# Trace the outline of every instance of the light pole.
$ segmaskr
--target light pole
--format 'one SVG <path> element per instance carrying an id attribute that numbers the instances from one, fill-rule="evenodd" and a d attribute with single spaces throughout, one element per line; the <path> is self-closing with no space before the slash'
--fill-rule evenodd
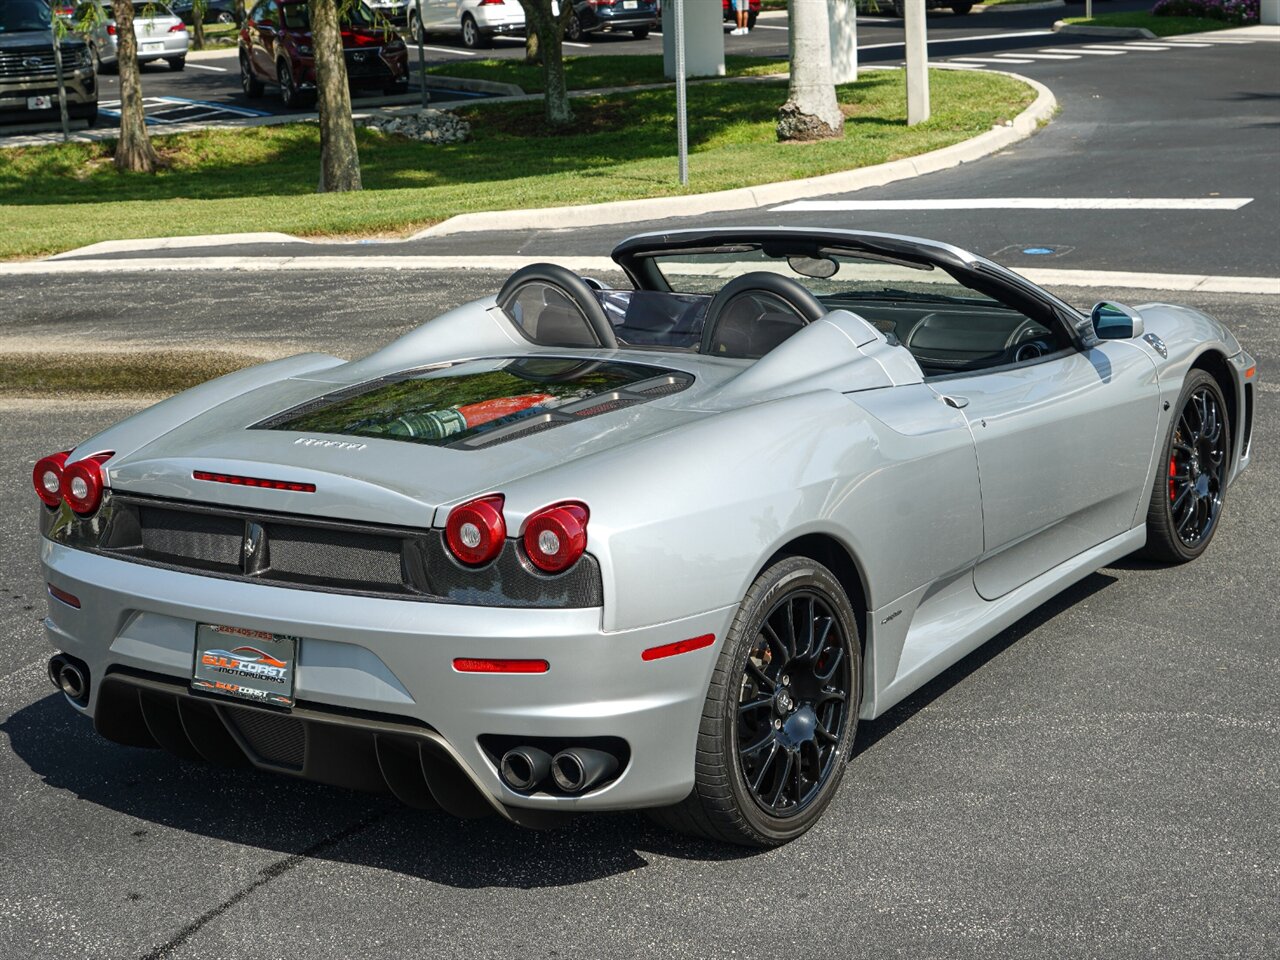
<path id="1" fill-rule="evenodd" d="M 930 115 L 930 107 L 925 3 L 921 2 L 908 2 L 905 6 L 906 59 L 908 114 L 908 125 L 915 125 L 927 120 Z"/>
<path id="2" fill-rule="evenodd" d="M 424 35 L 425 31 L 422 10 L 422 0 L 416 0 L 416 7 L 417 25 L 416 36 L 421 94 L 421 103 L 424 110 L 428 107 L 429 99 L 427 88 L 427 78 L 424 48 Z"/>
<path id="3" fill-rule="evenodd" d="M 683 186 L 688 184 L 688 141 L 687 94 L 684 25 L 684 0 L 674 0 L 674 37 L 676 68 L 676 99 L 679 182 Z"/>

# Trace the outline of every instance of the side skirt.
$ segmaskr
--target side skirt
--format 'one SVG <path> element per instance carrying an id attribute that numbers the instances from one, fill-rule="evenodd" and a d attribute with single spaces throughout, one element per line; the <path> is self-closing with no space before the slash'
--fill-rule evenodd
<path id="1" fill-rule="evenodd" d="M 1080 554 L 993 601 L 983 600 L 977 593 L 970 575 L 956 578 L 941 589 L 922 589 L 873 612 L 869 618 L 876 657 L 876 689 L 866 691 L 862 715 L 866 720 L 882 715 L 891 707 L 1055 595 L 1104 566 L 1138 550 L 1146 543 L 1146 525 L 1135 527 Z M 905 638 L 894 638 L 893 621 L 900 618 L 909 624 Z M 895 646 L 900 652 L 896 665 L 890 663 Z M 884 657 L 879 656 L 882 644 L 887 648 Z"/>

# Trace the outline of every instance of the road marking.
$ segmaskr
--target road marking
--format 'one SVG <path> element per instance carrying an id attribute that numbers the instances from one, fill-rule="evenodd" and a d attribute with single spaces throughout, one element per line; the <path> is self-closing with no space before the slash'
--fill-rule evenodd
<path id="1" fill-rule="evenodd" d="M 421 49 L 428 51 L 459 56 L 471 57 L 478 55 L 474 52 L 452 48 L 445 48 L 430 46 L 425 46 Z"/>
<path id="2" fill-rule="evenodd" d="M 1031 53 L 1018 52 L 1011 54 L 1002 54 L 999 56 L 1008 56 L 1028 58 L 1035 60 L 1072 60 L 1081 58 L 1077 54 L 1042 53 Z"/>
<path id="3" fill-rule="evenodd" d="M 1071 210 L 1237 210 L 1252 202 L 1252 198 L 1068 198 L 1008 197 L 1002 198 L 916 199 L 906 200 L 802 200 L 770 208 L 770 212 L 840 212 L 895 211 L 983 210 L 992 209 Z"/>
<path id="4" fill-rule="evenodd" d="M 1099 44 L 1088 45 L 1089 49 L 1111 51 L 1119 53 L 1127 53 L 1129 48 L 1120 46 Z"/>
<path id="5" fill-rule="evenodd" d="M 363 271 L 395 269 L 425 271 L 433 270 L 510 272 L 536 262 L 545 262 L 547 256 L 441 256 L 392 256 L 164 257 L 158 258 L 0 262 L 0 275 L 101 274 L 208 271 L 289 272 L 334 270 Z M 1280 278 L 1148 273 L 1090 270 L 1011 268 L 1034 283 L 1059 286 L 1142 289 L 1168 291 L 1259 294 L 1280 296 Z M 608 257 L 553 257 L 558 264 L 580 273 L 616 271 L 618 266 Z"/>
<path id="6" fill-rule="evenodd" d="M 228 68 L 207 65 L 188 61 L 186 65 L 191 69 L 195 69 L 219 72 L 228 72 Z"/>
<path id="7" fill-rule="evenodd" d="M 1097 49 L 1073 48 L 1077 54 L 1090 55 L 1100 55 L 1105 56 L 1122 55 L 1128 51 L 1117 49 Z"/>
<path id="8" fill-rule="evenodd" d="M 590 44 L 565 41 L 562 41 L 562 46 L 584 49 L 590 49 Z"/>
<path id="9" fill-rule="evenodd" d="M 752 31 L 762 29 L 784 31 L 789 31 L 789 27 L 772 25 L 758 24 L 754 27 L 750 29 L 754 30 Z"/>
<path id="10" fill-rule="evenodd" d="M 1152 51 L 1165 51 L 1171 48 L 1167 45 L 1140 43 L 1128 43 L 1124 44 L 1125 48 Z"/>
<path id="11" fill-rule="evenodd" d="M 1170 46 L 1204 48 L 1213 46 L 1209 43 L 1184 41 L 1171 40 L 1166 41 Z"/>
<path id="12" fill-rule="evenodd" d="M 960 37 L 945 39 L 931 39 L 929 46 L 934 48 L 941 44 L 968 42 L 1054 35 L 1053 30 L 1035 30 L 1031 31 Z M 889 42 L 876 44 L 860 45 L 858 50 L 886 49 L 906 46 L 904 42 Z"/>
<path id="13" fill-rule="evenodd" d="M 964 58 L 955 58 L 949 61 L 955 63 L 978 64 L 1027 64 L 1034 63 L 1034 60 L 1023 59 L 1007 58 L 1003 59 L 989 58 L 966 57 Z"/>

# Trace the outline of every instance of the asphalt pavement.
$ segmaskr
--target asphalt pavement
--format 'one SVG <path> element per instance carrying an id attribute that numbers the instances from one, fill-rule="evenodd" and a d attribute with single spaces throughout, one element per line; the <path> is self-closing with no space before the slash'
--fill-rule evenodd
<path id="1" fill-rule="evenodd" d="M 1094 575 L 1010 629 L 881 719 L 863 725 L 841 792 L 817 829 L 784 849 L 759 854 L 670 836 L 638 814 L 582 817 L 565 831 L 528 832 L 495 820 L 466 822 L 404 810 L 386 800 L 252 772 L 222 770 L 104 742 L 48 686 L 30 466 L 37 456 L 69 445 L 129 412 L 134 406 L 5 403 L 0 414 L 0 522 L 6 547 L 0 560 L 0 727 L 0 796 L 9 826 L 0 833 L 0 958 L 93 958 L 606 957 L 1231 957 L 1268 958 L 1279 953 L 1280 735 L 1275 580 L 1280 574 L 1277 499 L 1280 396 L 1265 378 L 1280 358 L 1273 298 L 1105 291 L 1133 302 L 1173 298 L 1209 310 L 1234 327 L 1263 369 L 1253 465 L 1231 492 L 1219 535 L 1206 555 L 1189 567 L 1159 568 L 1128 560 Z M 230 346 L 311 345 L 351 356 L 374 347 L 418 319 L 495 288 L 500 275 L 375 273 L 356 284 L 325 276 L 273 275 L 268 293 L 253 275 L 193 274 L 178 285 L 156 276 L 123 274 L 84 282 L 8 277 L 0 337 L 81 331 L 116 348 L 224 334 Z M 99 311 L 92 305 L 128 296 L 130 310 Z M 1076 302 L 1089 303 L 1104 291 L 1077 290 Z"/>

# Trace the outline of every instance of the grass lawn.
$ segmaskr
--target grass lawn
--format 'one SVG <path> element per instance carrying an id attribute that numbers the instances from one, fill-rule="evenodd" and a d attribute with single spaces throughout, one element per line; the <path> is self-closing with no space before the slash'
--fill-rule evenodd
<path id="1" fill-rule="evenodd" d="M 108 352 L 76 355 L 77 362 L 68 362 L 67 355 L 56 353 L 0 353 L 0 396 L 29 396 L 42 397 L 93 394 L 130 394 L 139 392 L 139 384 L 145 385 L 145 393 L 171 394 L 252 364 L 263 362 L 261 358 L 224 351 L 193 352 L 172 350 L 136 351 L 124 353 Z"/>
<path id="2" fill-rule="evenodd" d="M 1200 17 L 1178 16 L 1160 16 L 1145 12 L 1119 12 L 1099 14 L 1091 18 L 1079 17 L 1065 18 L 1066 24 L 1111 27 L 1144 27 L 1159 37 L 1226 29 L 1234 25 L 1218 19 Z"/>
<path id="3" fill-rule="evenodd" d="M 664 75 L 662 58 L 652 55 L 571 56 L 565 59 L 566 81 L 570 90 L 605 88 L 669 82 Z M 454 61 L 429 67 L 428 74 L 487 80 L 518 85 L 528 93 L 541 93 L 546 89 L 541 65 L 530 65 L 519 59 L 485 59 L 468 61 Z M 726 55 L 726 76 L 733 77 L 786 73 L 790 65 L 786 59 Z"/>
<path id="4" fill-rule="evenodd" d="M 360 129 L 364 192 L 315 194 L 319 165 L 318 127 L 311 123 L 207 131 L 152 138 L 168 167 L 156 175 L 117 174 L 111 163 L 112 143 L 75 143 L 0 150 L 0 258 L 48 254 L 107 239 L 275 230 L 304 235 L 367 235 L 419 228 L 464 212 L 597 202 L 719 190 L 836 172 L 915 155 L 965 140 L 1017 115 L 1035 98 L 1031 88 L 1011 78 L 975 71 L 932 70 L 932 118 L 914 127 L 906 126 L 904 72 L 875 70 L 838 91 L 847 117 L 845 139 L 808 144 L 777 144 L 774 129 L 777 108 L 785 98 L 784 83 L 698 83 L 689 88 L 690 187 L 681 189 L 676 176 L 673 89 L 664 88 L 575 101 L 576 127 L 565 133 L 545 128 L 541 101 L 469 105 L 457 111 L 473 124 L 473 140 L 464 144 L 436 146 Z"/>

